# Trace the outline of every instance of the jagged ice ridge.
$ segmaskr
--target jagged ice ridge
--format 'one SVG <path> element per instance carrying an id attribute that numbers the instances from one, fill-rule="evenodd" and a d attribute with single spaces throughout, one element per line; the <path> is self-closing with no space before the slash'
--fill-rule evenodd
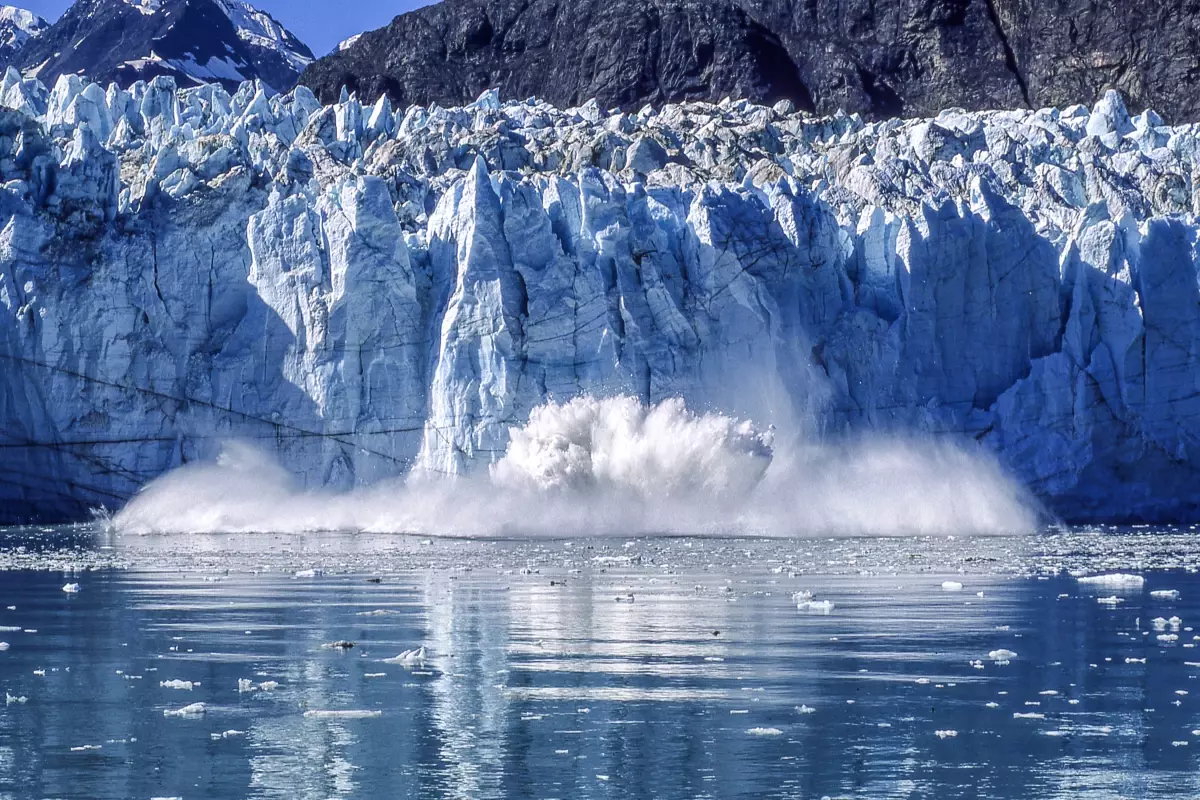
<path id="1" fill-rule="evenodd" d="M 670 397 L 826 438 L 869 429 L 977 439 L 1065 519 L 1181 520 L 1199 517 L 1200 293 L 1197 287 L 1200 127 L 1166 127 L 1152 111 L 1131 118 L 1115 93 L 1090 109 L 942 113 L 936 119 L 866 123 L 854 115 L 817 118 L 737 101 L 679 104 L 627 113 L 501 101 L 491 92 L 463 109 L 363 107 L 353 97 L 324 108 L 303 86 L 284 96 L 247 82 L 233 97 L 216 85 L 180 91 L 165 77 L 124 91 L 65 75 L 50 91 L 10 70 L 0 87 L 0 361 L 0 505 L 9 516 L 74 517 L 97 505 L 118 506 L 147 481 L 183 462 L 211 456 L 223 436 L 249 440 L 270 451 L 308 486 L 350 487 L 418 468 L 453 474 L 480 469 L 504 454 L 510 430 L 547 398 L 625 394 L 651 402 Z"/>

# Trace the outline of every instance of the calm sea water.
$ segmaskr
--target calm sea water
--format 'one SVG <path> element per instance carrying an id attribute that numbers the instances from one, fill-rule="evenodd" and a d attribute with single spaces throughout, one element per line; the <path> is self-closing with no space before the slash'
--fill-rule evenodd
<path id="1" fill-rule="evenodd" d="M 26 531 L 0 533 L 0 694 L 0 798 L 824 798 L 1131 798 L 1200 796 L 1200 636 L 1199 582 L 1189 536 L 1073 536 L 1017 541 L 846 540 L 815 542 L 689 540 L 485 542 L 343 537 L 118 541 L 90 531 Z M 1145 585 L 1088 586 L 1063 570 L 1104 573 L 1122 565 L 1145 578 Z M 836 605 L 828 615 L 798 609 L 793 594 L 805 590 Z M 400 664 L 387 659 L 423 646 L 426 658 Z M 1178 590 L 1178 599 L 1155 598 L 1151 590 Z M 1005 665 L 989 654 L 1002 649 L 1014 652 Z M 205 713 L 172 714 L 200 702 Z"/>

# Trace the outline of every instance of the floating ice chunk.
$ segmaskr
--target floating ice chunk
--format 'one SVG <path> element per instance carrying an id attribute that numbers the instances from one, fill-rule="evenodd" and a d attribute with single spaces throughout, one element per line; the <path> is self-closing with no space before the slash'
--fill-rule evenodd
<path id="1" fill-rule="evenodd" d="M 1164 642 L 1174 642 L 1178 640 L 1179 636 L 1177 634 L 1167 633 L 1157 635 L 1157 640 Z"/>
<path id="2" fill-rule="evenodd" d="M 1045 714 L 1038 712 L 1014 712 L 1013 717 L 1015 719 L 1045 719 Z"/>
<path id="3" fill-rule="evenodd" d="M 1076 579 L 1080 584 L 1101 586 L 1109 588 L 1138 589 L 1144 586 L 1145 580 L 1143 576 L 1121 573 L 1081 577 Z"/>
<path id="4" fill-rule="evenodd" d="M 1019 655 L 1016 652 L 1003 648 L 988 652 L 988 659 L 1001 664 L 1006 664 Z"/>
<path id="5" fill-rule="evenodd" d="M 28 698 L 24 696 L 15 696 L 6 692 L 6 705 L 23 704 L 27 703 Z"/>
<path id="6" fill-rule="evenodd" d="M 1172 747 L 1184 747 L 1189 746 L 1189 742 L 1185 740 L 1177 740 L 1172 742 Z"/>
<path id="7" fill-rule="evenodd" d="M 262 682 L 257 687 L 263 691 L 269 692 L 275 690 L 280 684 L 275 681 L 271 680 Z"/>
<path id="8" fill-rule="evenodd" d="M 204 703 L 194 703 L 179 709 L 165 709 L 163 713 L 165 717 L 192 717 L 201 716 L 206 713 L 206 707 Z"/>
<path id="9" fill-rule="evenodd" d="M 193 691 L 194 686 L 193 682 L 181 680 L 169 680 L 167 681 L 160 681 L 159 686 L 164 688 Z"/>
<path id="10" fill-rule="evenodd" d="M 938 730 L 934 732 L 939 739 L 953 738 L 958 736 L 958 732 L 955 730 Z"/>
<path id="11" fill-rule="evenodd" d="M 62 587 L 62 591 L 66 593 L 79 593 L 81 590 L 81 585 L 78 583 L 68 583 Z"/>
<path id="12" fill-rule="evenodd" d="M 0 626 L 0 633 L 5 633 L 20 632 L 24 629 L 20 626 Z"/>
<path id="13" fill-rule="evenodd" d="M 210 734 L 210 738 L 213 740 L 221 740 L 245 735 L 245 731 L 235 730 L 228 730 L 223 732 Z"/>
<path id="14" fill-rule="evenodd" d="M 6 642 L 0 641 L 0 651 L 6 651 L 10 649 L 10 644 Z"/>
<path id="15" fill-rule="evenodd" d="M 1161 617 L 1151 620 L 1151 623 L 1155 630 L 1160 631 L 1165 631 L 1168 625 L 1168 620 Z"/>
<path id="16" fill-rule="evenodd" d="M 1179 598 L 1180 594 L 1178 590 L 1155 590 L 1150 593 L 1151 597 L 1155 599 L 1166 600 L 1176 600 Z"/>
<path id="17" fill-rule="evenodd" d="M 950 592 L 961 592 L 963 589 L 963 585 L 961 582 L 953 581 L 946 581 L 941 584 L 941 588 L 945 591 Z"/>
<path id="18" fill-rule="evenodd" d="M 987 708 L 992 709 L 998 708 L 999 704 L 993 701 L 989 701 L 989 702 L 985 704 Z"/>
<path id="19" fill-rule="evenodd" d="M 832 613 L 835 607 L 834 602 L 826 600 L 822 601 L 811 600 L 797 604 L 798 610 L 813 614 L 828 615 Z"/>
<path id="20" fill-rule="evenodd" d="M 1168 623 L 1173 631 L 1179 631 L 1181 626 L 1182 622 L 1181 618 L 1174 616 L 1167 620 Z"/>
<path id="21" fill-rule="evenodd" d="M 239 693 L 245 693 L 254 691 L 256 687 L 254 681 L 247 679 L 238 679 L 238 689 Z"/>
<path id="22" fill-rule="evenodd" d="M 1126 664 L 1146 664 L 1146 658 L 1127 657 L 1124 660 Z"/>
<path id="23" fill-rule="evenodd" d="M 294 578 L 314 578 L 321 574 L 320 570 L 312 569 L 308 569 L 304 570 L 294 572 Z"/>
<path id="24" fill-rule="evenodd" d="M 810 714 L 815 713 L 816 709 L 803 704 L 796 708 L 797 712 L 801 714 Z"/>
<path id="25" fill-rule="evenodd" d="M 323 719 L 353 719 L 376 718 L 382 716 L 382 712 L 375 710 L 311 710 L 304 713 L 304 718 Z"/>
<path id="26" fill-rule="evenodd" d="M 394 657 L 389 659 L 384 659 L 382 663 L 392 663 L 406 665 L 420 664 L 424 662 L 426 655 L 426 648 L 422 645 L 420 648 L 405 651 Z"/>
<path id="27" fill-rule="evenodd" d="M 1097 598 L 1097 603 L 1102 605 L 1115 606 L 1125 601 L 1123 599 L 1116 596 L 1111 596 L 1107 597 Z"/>
<path id="28" fill-rule="evenodd" d="M 747 734 L 754 736 L 778 736 L 783 734 L 782 730 L 774 727 L 755 727 L 748 729 Z"/>
<path id="29" fill-rule="evenodd" d="M 1059 695 L 1059 692 L 1055 690 L 1046 690 L 1039 692 L 1039 695 L 1044 696 L 1055 696 Z"/>
<path id="30" fill-rule="evenodd" d="M 369 679 L 386 677 L 388 673 L 379 672 L 381 673 L 365 673 L 363 677 Z"/>
<path id="31" fill-rule="evenodd" d="M 70 749 L 71 752 L 81 752 L 94 751 L 102 749 L 102 745 L 86 745 L 82 746 L 72 747 Z"/>

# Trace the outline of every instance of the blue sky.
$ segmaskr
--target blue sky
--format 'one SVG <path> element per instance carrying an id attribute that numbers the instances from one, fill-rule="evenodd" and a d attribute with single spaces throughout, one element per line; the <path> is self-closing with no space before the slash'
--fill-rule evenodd
<path id="1" fill-rule="evenodd" d="M 395 16 L 417 7 L 429 4 L 430 0 L 250 0 L 251 4 L 268 12 L 307 44 L 318 56 L 325 55 L 341 41 L 354 34 L 384 26 Z M 5 0 L 10 4 L 26 8 L 52 22 L 71 4 L 71 0 Z"/>

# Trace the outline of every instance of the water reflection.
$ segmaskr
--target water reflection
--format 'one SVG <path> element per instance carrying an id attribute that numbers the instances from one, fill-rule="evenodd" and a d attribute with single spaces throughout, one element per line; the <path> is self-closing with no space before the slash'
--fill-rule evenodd
<path id="1" fill-rule="evenodd" d="M 81 594 L 62 593 L 63 575 L 22 572 L 4 573 L 0 620 L 11 649 L 0 653 L 0 691 L 29 700 L 0 707 L 0 798 L 81 797 L 327 798 L 764 797 L 1200 797 L 1196 762 L 1200 661 L 1190 627 L 1199 606 L 1200 579 L 1190 574 L 1154 574 L 1146 587 L 1113 608 L 1072 580 L 965 579 L 962 592 L 943 591 L 940 577 L 817 576 L 796 578 L 754 566 L 676 573 L 649 565 L 611 563 L 571 575 L 442 569 L 392 574 L 377 585 L 357 576 L 97 572 L 80 576 Z M 802 587 L 837 603 L 831 616 L 800 614 L 790 594 Z M 1178 640 L 1162 641 L 1148 621 L 1159 615 L 1183 617 Z M 382 712 L 378 718 L 305 718 L 309 710 Z M 403 665 L 385 660 L 424 644 L 426 661 Z M 1149 598 L 1151 588 L 1180 588 L 1183 599 L 1169 604 Z M 205 702 L 205 715 L 177 719 L 162 712 Z M 987 659 L 1000 647 L 1020 654 L 1006 667 Z M 191 691 L 162 687 L 171 679 L 198 683 Z M 337 640 L 354 642 L 353 649 L 326 647 Z"/>

